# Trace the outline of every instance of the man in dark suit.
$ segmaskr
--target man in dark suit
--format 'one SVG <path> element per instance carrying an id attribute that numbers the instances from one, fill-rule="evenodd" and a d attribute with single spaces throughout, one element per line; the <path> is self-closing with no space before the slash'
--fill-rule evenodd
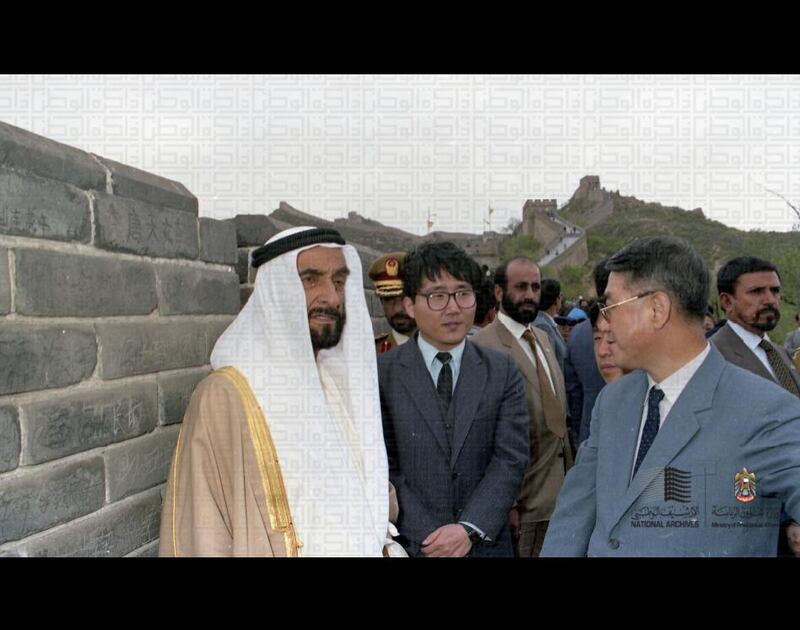
<path id="1" fill-rule="evenodd" d="M 518 553 L 520 557 L 538 557 L 555 503 L 567 469 L 572 466 L 572 455 L 567 435 L 566 416 L 566 399 L 563 377 L 547 334 L 530 324 L 535 320 L 540 292 L 540 269 L 531 259 L 516 257 L 498 267 L 495 276 L 495 293 L 501 308 L 496 321 L 473 337 L 476 344 L 503 352 L 512 357 L 524 376 L 529 419 L 530 445 L 530 459 L 514 509 L 508 514 L 512 533 L 518 532 Z"/>
<path id="2" fill-rule="evenodd" d="M 775 556 L 781 502 L 790 517 L 800 518 L 800 401 L 782 388 L 728 363 L 705 338 L 702 323 L 707 306 L 709 278 L 707 266 L 687 242 L 672 236 L 635 239 L 610 258 L 606 305 L 599 311 L 605 322 L 603 334 L 618 367 L 633 372 L 607 385 L 598 396 L 593 410 L 590 436 L 579 450 L 577 462 L 566 477 L 541 555 L 676 556 Z"/>
<path id="3" fill-rule="evenodd" d="M 528 420 L 522 376 L 513 361 L 502 353 L 480 347 L 465 338 L 475 313 L 475 292 L 481 284 L 480 267 L 461 249 L 449 242 L 426 243 L 409 252 L 405 260 L 405 309 L 417 322 L 418 332 L 410 342 L 379 356 L 378 366 L 385 439 L 389 458 L 390 478 L 396 489 L 401 512 L 397 524 L 401 542 L 411 556 L 512 556 L 511 536 L 506 521 L 528 462 Z"/>
<path id="4" fill-rule="evenodd" d="M 568 400 L 568 425 L 573 446 L 576 450 L 589 436 L 591 413 L 595 400 L 605 384 L 596 362 L 594 350 L 593 327 L 587 318 L 574 326 L 567 343 L 567 357 L 565 363 L 565 383 Z M 595 267 L 593 273 L 595 288 L 597 296 L 602 296 L 606 289 L 609 273 L 605 268 L 605 260 L 601 260 Z"/>
<path id="5" fill-rule="evenodd" d="M 769 340 L 767 333 L 776 327 L 780 319 L 781 281 L 777 268 L 770 262 L 755 257 L 744 256 L 735 258 L 724 265 L 717 274 L 717 287 L 722 307 L 726 310 L 727 323 L 709 339 L 728 361 L 780 385 L 795 396 L 800 396 L 800 377 L 785 349 Z"/>
<path id="6" fill-rule="evenodd" d="M 554 318 L 560 311 L 562 304 L 561 285 L 557 279 L 544 279 L 541 283 L 541 295 L 538 312 L 534 321 L 534 326 L 546 332 L 553 347 L 562 375 L 564 371 L 564 365 L 567 353 L 567 346 L 559 330 Z"/>

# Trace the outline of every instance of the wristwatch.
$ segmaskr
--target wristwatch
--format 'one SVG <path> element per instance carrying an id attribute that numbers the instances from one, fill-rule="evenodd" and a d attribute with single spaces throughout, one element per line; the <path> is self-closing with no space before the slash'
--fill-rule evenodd
<path id="1" fill-rule="evenodd" d="M 482 540 L 481 534 L 475 529 L 463 523 L 459 523 L 465 530 L 467 532 L 468 538 L 472 545 L 475 545 L 481 542 Z"/>

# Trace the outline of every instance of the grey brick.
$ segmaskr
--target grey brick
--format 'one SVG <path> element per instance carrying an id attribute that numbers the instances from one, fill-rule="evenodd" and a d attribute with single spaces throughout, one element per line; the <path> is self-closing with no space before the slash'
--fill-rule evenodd
<path id="1" fill-rule="evenodd" d="M 250 260 L 251 253 L 254 248 L 239 248 L 237 251 L 237 257 L 236 270 L 241 284 L 251 284 L 254 282 L 256 269 L 252 268 Z"/>
<path id="2" fill-rule="evenodd" d="M 57 396 L 44 401 L 21 405 L 27 438 L 24 460 L 25 465 L 36 464 L 128 439 L 152 431 L 158 422 L 157 389 L 156 383 L 137 382 L 101 387 L 78 393 Z"/>
<path id="3" fill-rule="evenodd" d="M 232 220 L 236 228 L 237 244 L 239 247 L 246 246 L 260 246 L 280 231 L 271 221 L 267 216 L 258 214 L 241 214 L 235 216 Z"/>
<path id="4" fill-rule="evenodd" d="M 97 350 L 95 336 L 90 328 L 74 326 L 33 326 L 29 324 L 4 323 L 0 330 L 0 395 L 67 386 L 88 378 L 94 372 Z"/>
<path id="5" fill-rule="evenodd" d="M 91 236 L 91 228 L 89 199 L 83 192 L 70 185 L 26 174 L 22 175 L 0 167 L 0 233 L 5 234 L 64 241 L 89 243 Z"/>
<path id="6" fill-rule="evenodd" d="M 126 555 L 126 557 L 147 558 L 158 558 L 159 545 L 160 539 L 157 538 L 156 540 Z"/>
<path id="7" fill-rule="evenodd" d="M 251 250 L 248 248 L 239 248 L 237 251 L 237 256 L 236 271 L 238 275 L 240 283 L 244 284 L 248 282 L 249 264 Z"/>
<path id="8" fill-rule="evenodd" d="M 87 153 L 0 121 L 0 164 L 16 169 L 32 172 L 44 177 L 70 183 L 84 190 L 105 188 L 106 175 L 104 169 Z"/>
<path id="9" fill-rule="evenodd" d="M 121 557 L 146 545 L 150 546 L 159 536 L 161 501 L 160 492 L 156 489 L 133 497 L 127 501 L 108 506 L 76 522 L 63 525 L 52 531 L 23 542 L 17 547 L 28 557 Z"/>
<path id="10" fill-rule="evenodd" d="M 49 466 L 44 469 L 32 469 L 0 481 L 0 544 L 25 537 L 98 510 L 104 504 L 104 466 L 101 456 L 57 466 Z"/>
<path id="11" fill-rule="evenodd" d="M 252 294 L 254 290 L 252 286 L 240 286 L 240 309 L 246 304 Z"/>
<path id="12" fill-rule="evenodd" d="M 173 453 L 181 426 L 175 425 L 158 430 L 152 434 L 109 447 L 104 454 L 106 462 L 106 473 L 109 491 L 109 497 L 112 502 L 162 483 L 166 481 Z"/>
<path id="13" fill-rule="evenodd" d="M 8 258 L 8 250 L 6 249 L 0 248 L 0 315 L 6 314 L 10 312 L 11 302 L 10 280 Z"/>
<path id="14" fill-rule="evenodd" d="M 167 207 L 191 213 L 197 216 L 198 212 L 198 200 L 183 184 L 100 156 L 94 156 L 111 171 L 113 193 L 117 196 L 140 200 L 154 205 Z"/>
<path id="15" fill-rule="evenodd" d="M 181 422 L 196 384 L 211 372 L 210 368 L 202 368 L 188 373 L 170 374 L 158 374 L 158 381 L 160 416 L 160 424 L 167 425 Z"/>
<path id="16" fill-rule="evenodd" d="M 18 413 L 15 407 L 9 406 L 0 407 L 0 472 L 4 472 L 15 469 L 19 465 L 20 447 L 20 433 Z"/>
<path id="17" fill-rule="evenodd" d="M 42 316 L 72 316 L 81 317 L 148 314 L 156 308 L 155 274 L 150 263 L 115 259 L 110 257 L 88 256 L 44 250 L 22 249 L 16 251 L 16 311 L 22 314 Z"/>
<path id="18" fill-rule="evenodd" d="M 235 226 L 229 221 L 221 221 L 204 217 L 199 219 L 200 227 L 200 259 L 209 262 L 233 265 L 237 263 L 237 246 Z"/>
<path id="19" fill-rule="evenodd" d="M 239 308 L 239 285 L 237 275 L 231 271 L 221 271 L 196 267 L 165 265 L 157 265 L 156 270 L 159 280 L 159 314 L 164 315 L 189 314 L 236 314 Z"/>
<path id="20" fill-rule="evenodd" d="M 210 322 L 207 329 L 207 336 L 209 351 L 209 356 L 217 340 L 227 328 L 228 328 L 235 318 L 235 316 L 228 316 L 221 319 L 220 321 Z"/>
<path id="21" fill-rule="evenodd" d="M 146 321 L 139 323 L 101 323 L 96 326 L 101 349 L 101 376 L 106 380 L 129 376 L 189 367 L 198 367 L 207 364 L 213 344 L 221 332 L 219 322 L 185 322 Z"/>
<path id="22" fill-rule="evenodd" d="M 104 249 L 153 256 L 196 259 L 199 253 L 197 223 L 197 217 L 188 212 L 155 206 L 147 203 L 100 193 L 96 193 L 95 221 L 96 225 L 96 246 Z"/>

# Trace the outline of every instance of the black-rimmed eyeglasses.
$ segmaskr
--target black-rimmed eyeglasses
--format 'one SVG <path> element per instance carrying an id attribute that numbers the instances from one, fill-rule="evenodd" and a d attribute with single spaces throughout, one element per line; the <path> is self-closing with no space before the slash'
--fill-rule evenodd
<path id="1" fill-rule="evenodd" d="M 421 293 L 418 294 L 426 298 L 428 306 L 431 310 L 438 311 L 444 310 L 449 303 L 451 297 L 454 299 L 457 306 L 463 309 L 467 309 L 475 306 L 476 302 L 475 291 L 465 289 L 450 293 L 441 291 L 436 291 L 425 294 Z"/>

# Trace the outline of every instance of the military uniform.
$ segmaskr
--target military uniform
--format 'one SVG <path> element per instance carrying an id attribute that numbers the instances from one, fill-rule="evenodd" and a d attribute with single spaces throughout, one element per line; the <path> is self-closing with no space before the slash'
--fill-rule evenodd
<path id="1" fill-rule="evenodd" d="M 402 266 L 405 256 L 405 252 L 391 252 L 380 257 L 374 261 L 367 273 L 375 285 L 375 293 L 379 298 L 396 297 L 403 296 Z M 393 330 L 375 337 L 376 350 L 378 354 L 384 353 L 406 342 L 410 337 Z"/>
<path id="2" fill-rule="evenodd" d="M 379 354 L 386 352 L 406 342 L 410 337 L 399 333 L 393 329 L 389 332 L 375 337 L 376 351 Z"/>

